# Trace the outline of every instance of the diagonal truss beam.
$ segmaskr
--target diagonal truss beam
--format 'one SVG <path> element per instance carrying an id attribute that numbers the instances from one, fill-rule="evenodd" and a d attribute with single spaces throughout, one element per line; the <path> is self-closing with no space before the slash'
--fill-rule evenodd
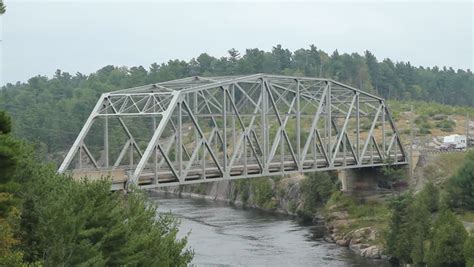
<path id="1" fill-rule="evenodd" d="M 245 76 L 210 77 L 191 77 L 107 93 L 101 96 L 66 156 L 58 171 L 62 173 L 70 169 L 73 158 L 85 154 L 91 161 L 85 164 L 80 160 L 73 171 L 88 170 L 92 167 L 97 171 L 124 170 L 130 183 L 145 187 L 152 187 L 228 179 L 276 175 L 294 172 L 303 172 L 380 166 L 384 165 L 387 157 L 395 157 L 395 164 L 407 164 L 406 155 L 397 128 L 383 99 L 358 89 L 329 79 L 257 74 Z M 97 138 L 89 150 L 83 140 L 88 136 L 92 125 L 103 121 L 104 125 L 103 150 L 96 150 Z M 109 138 L 108 117 L 116 118 L 126 135 L 126 140 L 119 139 L 120 144 L 110 153 L 109 148 L 117 138 Z M 133 125 L 140 128 L 134 129 L 123 121 L 125 117 L 137 118 Z M 97 161 L 93 156 L 102 151 L 105 158 Z M 129 152 L 130 164 L 121 163 Z M 115 158 L 114 164 L 109 166 L 109 153 Z M 152 136 L 145 137 L 143 132 L 149 133 L 152 125 Z M 146 142 L 146 149 L 142 152 L 139 146 Z M 133 158 L 137 153 L 139 158 L 134 162 Z M 99 116 L 105 120 L 96 120 Z"/>

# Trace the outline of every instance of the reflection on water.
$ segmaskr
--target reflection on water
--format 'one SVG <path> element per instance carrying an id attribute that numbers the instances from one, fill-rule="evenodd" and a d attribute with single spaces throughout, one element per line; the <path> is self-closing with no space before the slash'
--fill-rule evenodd
<path id="1" fill-rule="evenodd" d="M 235 208 L 224 203 L 165 195 L 159 195 L 152 198 L 158 202 L 160 212 L 171 212 L 181 220 L 180 231 L 181 237 L 189 232 L 189 244 L 196 253 L 192 263 L 197 266 L 233 266 L 237 265 L 252 266 L 391 266 L 386 261 L 371 261 L 355 255 L 347 249 L 325 241 L 319 237 L 317 226 L 302 225 L 295 220 L 285 216 L 273 215 L 253 209 L 245 209 Z"/>

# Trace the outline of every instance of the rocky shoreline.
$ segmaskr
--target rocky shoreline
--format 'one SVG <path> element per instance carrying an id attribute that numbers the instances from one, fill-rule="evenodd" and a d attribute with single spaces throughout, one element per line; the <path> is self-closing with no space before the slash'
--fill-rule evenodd
<path id="1" fill-rule="evenodd" d="M 269 212 L 293 216 L 297 216 L 296 210 L 302 206 L 302 197 L 300 185 L 301 177 L 289 177 L 285 183 L 287 189 L 272 200 L 277 205 L 271 209 L 265 208 L 260 206 L 255 203 L 255 196 L 250 194 L 246 203 L 242 202 L 239 195 L 243 192 L 239 192 L 234 182 L 226 181 L 216 182 L 202 185 L 198 188 L 194 186 L 168 187 L 170 188 L 156 190 L 156 192 L 172 194 L 187 197 L 211 200 L 212 201 L 222 201 L 240 207 L 246 207 L 258 209 Z M 347 212 L 338 210 L 322 213 L 318 213 L 313 216 L 312 221 L 313 225 L 320 225 L 322 229 L 321 236 L 328 242 L 335 243 L 338 245 L 346 247 L 358 255 L 366 258 L 375 259 L 388 260 L 391 258 L 384 254 L 382 246 L 373 243 L 379 237 L 380 233 L 371 227 L 367 227 L 356 229 L 344 234 L 343 230 L 355 220 L 350 219 Z M 272 190 L 276 190 L 276 185 L 272 184 Z"/>
<path id="2" fill-rule="evenodd" d="M 384 254 L 383 247 L 372 243 L 379 238 L 380 233 L 372 227 L 365 227 L 352 230 L 347 233 L 340 230 L 343 229 L 353 222 L 353 220 L 349 218 L 347 212 L 341 211 L 330 212 L 326 217 L 325 222 L 328 235 L 328 240 L 335 243 L 338 245 L 347 247 L 352 251 L 360 256 L 372 259 L 378 259 L 389 260 L 390 256 Z"/>

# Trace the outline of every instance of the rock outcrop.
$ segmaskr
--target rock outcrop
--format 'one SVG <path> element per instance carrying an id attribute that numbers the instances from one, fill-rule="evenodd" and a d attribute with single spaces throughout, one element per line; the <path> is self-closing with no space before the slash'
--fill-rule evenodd
<path id="1" fill-rule="evenodd" d="M 329 212 L 326 218 L 326 224 L 329 234 L 330 239 L 340 246 L 346 246 L 355 253 L 363 257 L 374 259 L 385 259 L 388 257 L 383 254 L 383 249 L 381 245 L 374 244 L 379 238 L 379 232 L 372 227 L 365 227 L 346 232 L 345 231 L 349 226 L 355 222 L 353 219 L 349 219 L 348 212 L 342 211 Z"/>
<path id="2" fill-rule="evenodd" d="M 302 209 L 304 202 L 301 187 L 301 182 L 304 177 L 300 175 L 294 175 L 276 179 L 267 179 L 267 185 L 272 193 L 267 205 L 261 206 L 258 202 L 257 190 L 258 183 L 248 182 L 228 181 L 223 181 L 193 185 L 162 188 L 159 191 L 185 196 L 209 199 L 215 201 L 223 201 L 238 206 L 255 208 L 283 214 L 296 215 L 298 210 Z M 379 233 L 372 227 L 366 227 L 354 230 L 346 233 L 345 229 L 349 228 L 356 221 L 348 216 L 347 211 L 339 210 L 336 206 L 327 208 L 334 211 L 325 214 L 317 213 L 313 215 L 313 223 L 321 228 L 317 232 L 319 237 L 323 237 L 329 242 L 334 242 L 339 245 L 347 247 L 358 255 L 373 259 L 386 259 L 387 257 L 383 255 L 383 251 L 380 245 L 373 244 L 378 237 Z"/>

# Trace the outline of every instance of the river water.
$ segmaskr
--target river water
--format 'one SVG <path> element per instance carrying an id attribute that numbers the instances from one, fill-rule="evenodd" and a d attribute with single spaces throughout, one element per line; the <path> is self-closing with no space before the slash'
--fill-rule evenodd
<path id="1" fill-rule="evenodd" d="M 189 233 L 188 244 L 194 250 L 195 254 L 192 264 L 196 266 L 330 266 L 390 266 L 390 264 L 384 261 L 369 260 L 356 255 L 348 249 L 325 241 L 321 237 L 321 227 L 300 224 L 297 220 L 287 216 L 269 214 L 258 210 L 237 208 L 221 202 L 210 201 L 202 199 L 182 198 L 166 195 L 153 195 L 153 200 L 158 203 L 159 212 L 163 213 L 170 212 L 181 221 L 180 228 L 180 237 Z"/>

